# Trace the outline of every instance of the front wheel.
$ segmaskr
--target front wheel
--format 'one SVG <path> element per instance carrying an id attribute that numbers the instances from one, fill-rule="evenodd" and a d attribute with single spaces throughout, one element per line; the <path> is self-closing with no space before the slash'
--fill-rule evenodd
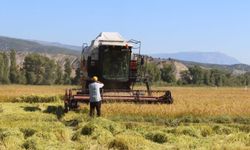
<path id="1" fill-rule="evenodd" d="M 167 104 L 172 104 L 174 100 L 170 91 L 169 90 L 165 92 L 164 99 L 165 99 Z"/>
<path id="2" fill-rule="evenodd" d="M 68 102 L 67 104 L 65 101 L 64 106 L 64 111 L 66 114 L 69 110 Z"/>

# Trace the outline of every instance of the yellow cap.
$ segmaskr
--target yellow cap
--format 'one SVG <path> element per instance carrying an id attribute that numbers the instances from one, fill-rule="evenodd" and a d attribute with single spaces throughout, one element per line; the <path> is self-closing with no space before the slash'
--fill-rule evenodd
<path id="1" fill-rule="evenodd" d="M 97 76 L 93 76 L 92 79 L 94 81 L 98 81 L 98 77 Z"/>

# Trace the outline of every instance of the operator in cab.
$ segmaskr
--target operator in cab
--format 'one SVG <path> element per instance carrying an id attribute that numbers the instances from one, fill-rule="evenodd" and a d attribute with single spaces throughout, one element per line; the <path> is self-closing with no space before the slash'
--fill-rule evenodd
<path id="1" fill-rule="evenodd" d="M 98 118 L 100 115 L 101 117 L 101 102 L 102 98 L 101 100 L 100 88 L 101 88 L 105 85 L 99 81 L 98 82 L 98 78 L 97 76 L 93 76 L 92 78 L 92 82 L 89 84 L 88 89 L 89 87 L 90 103 L 90 114 L 89 112 L 90 117 L 94 117 L 95 111 L 96 108 Z"/>

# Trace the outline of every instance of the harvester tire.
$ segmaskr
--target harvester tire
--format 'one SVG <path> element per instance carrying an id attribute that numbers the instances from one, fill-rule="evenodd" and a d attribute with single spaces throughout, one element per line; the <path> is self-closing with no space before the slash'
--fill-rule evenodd
<path id="1" fill-rule="evenodd" d="M 64 103 L 64 111 L 66 114 L 69 110 L 68 103 Z"/>
<path id="2" fill-rule="evenodd" d="M 69 105 L 69 110 L 73 110 L 78 108 L 78 104 L 77 100 L 70 100 Z"/>
<path id="3" fill-rule="evenodd" d="M 168 90 L 167 92 L 166 90 L 164 97 L 166 101 L 167 104 L 172 104 L 174 100 L 173 99 L 171 92 Z"/>

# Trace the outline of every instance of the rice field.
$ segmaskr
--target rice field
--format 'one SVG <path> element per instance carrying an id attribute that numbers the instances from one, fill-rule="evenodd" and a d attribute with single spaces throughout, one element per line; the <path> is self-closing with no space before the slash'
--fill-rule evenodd
<path id="1" fill-rule="evenodd" d="M 140 115 L 154 115 L 160 117 L 176 117 L 185 115 L 204 116 L 202 117 L 211 116 L 219 116 L 223 115 L 236 116 L 250 116 L 250 89 L 240 88 L 220 88 L 198 87 L 171 87 L 167 88 L 161 87 L 163 88 L 153 88 L 159 90 L 170 89 L 174 98 L 174 104 L 170 105 L 145 105 L 123 104 L 111 104 L 106 106 L 104 111 L 106 115 L 118 114 L 123 115 L 123 114 Z"/>
<path id="2" fill-rule="evenodd" d="M 37 95 L 55 96 L 56 95 L 64 95 L 64 93 L 65 89 L 70 88 L 72 88 L 72 86 L 54 86 L 56 85 L 51 86 L 43 85 L 45 86 L 28 85 L 0 85 L 0 102 L 8 102 L 12 100 L 14 98 L 22 96 Z"/>
<path id="3" fill-rule="evenodd" d="M 102 117 L 98 118 L 88 118 L 89 105 L 80 105 L 79 109 L 68 113 L 64 113 L 62 100 L 50 101 L 44 104 L 43 99 L 47 99 L 47 97 L 56 96 L 61 97 L 64 93 L 65 88 L 69 88 L 69 86 L 33 86 L 9 85 L 0 87 L 0 150 L 27 149 L 66 149 L 101 149 L 133 149 L 160 149 L 250 149 L 250 91 L 246 88 L 226 88 L 204 87 L 153 87 L 153 89 L 162 90 L 166 89 L 171 90 L 174 98 L 174 104 L 170 105 L 155 104 L 151 105 L 112 103 L 102 105 Z M 13 103 L 13 99 L 19 99 L 24 96 L 29 97 L 29 95 L 41 100 L 34 103 L 21 101 Z M 140 89 L 143 87 L 136 87 Z"/>

